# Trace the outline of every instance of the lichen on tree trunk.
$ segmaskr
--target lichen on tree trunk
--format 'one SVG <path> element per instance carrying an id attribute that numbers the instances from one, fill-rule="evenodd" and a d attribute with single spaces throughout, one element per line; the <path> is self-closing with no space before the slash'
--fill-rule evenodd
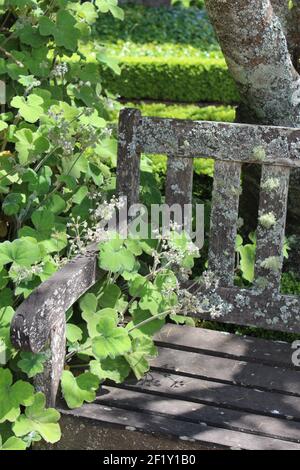
<path id="1" fill-rule="evenodd" d="M 293 8 L 289 0 L 206 0 L 206 7 L 216 32 L 230 72 L 235 81 L 241 96 L 241 103 L 237 111 L 237 122 L 300 127 L 300 62 L 300 0 L 293 0 Z M 245 219 L 247 228 L 255 228 L 255 218 L 258 205 L 258 192 L 259 170 L 253 166 L 244 170 L 244 194 L 241 199 L 242 213 Z M 300 234 L 300 175 L 298 170 L 292 172 L 290 186 L 288 227 L 288 232 Z"/>
<path id="2" fill-rule="evenodd" d="M 270 0 L 207 0 L 206 4 L 209 15 L 213 23 L 230 71 L 239 89 L 243 104 L 249 111 L 255 121 L 267 124 L 293 126 L 300 125 L 300 78 L 294 66 L 288 47 L 287 38 L 280 20 L 273 9 Z M 288 12 L 288 2 L 286 8 Z"/>

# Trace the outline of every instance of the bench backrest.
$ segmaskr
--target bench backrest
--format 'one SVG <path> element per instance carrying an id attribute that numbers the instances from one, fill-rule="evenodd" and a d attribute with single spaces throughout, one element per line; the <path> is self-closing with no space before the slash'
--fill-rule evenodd
<path id="1" fill-rule="evenodd" d="M 281 295 L 280 290 L 290 169 L 300 166 L 300 130 L 289 128 L 261 126 L 143 117 L 139 111 L 134 109 L 123 109 L 120 115 L 117 175 L 117 193 L 127 196 L 128 205 L 139 203 L 140 159 L 141 153 L 154 154 L 164 154 L 168 156 L 166 187 L 166 203 L 185 205 L 192 201 L 193 158 L 211 158 L 215 160 L 214 182 L 212 204 L 209 255 L 209 269 L 218 281 L 218 285 L 204 287 L 199 295 L 203 298 L 203 313 L 190 314 L 205 319 L 216 319 L 214 306 L 218 301 L 223 307 L 217 321 L 265 328 L 296 333 L 300 333 L 300 302 L 297 296 Z M 235 249 L 237 231 L 239 200 L 241 189 L 241 171 L 243 163 L 254 163 L 262 165 L 262 174 L 260 186 L 260 199 L 255 269 L 255 283 L 251 289 L 234 287 Z"/>

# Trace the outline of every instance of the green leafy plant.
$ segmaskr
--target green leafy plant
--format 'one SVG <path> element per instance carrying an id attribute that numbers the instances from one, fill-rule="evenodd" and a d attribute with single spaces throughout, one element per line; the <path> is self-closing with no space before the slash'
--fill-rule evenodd
<path id="1" fill-rule="evenodd" d="M 197 295 L 182 287 L 180 281 L 189 276 L 195 260 L 199 255 L 196 247 L 185 234 L 172 230 L 162 238 L 158 236 L 157 240 L 120 239 L 117 235 L 99 244 L 99 265 L 105 274 L 93 290 L 82 297 L 75 309 L 74 316 L 79 306 L 79 324 L 83 335 L 72 341 L 68 341 L 67 366 L 62 378 L 62 392 L 69 407 L 74 408 L 82 405 L 84 401 L 94 401 L 96 391 L 100 383 L 107 379 L 120 383 L 132 372 L 139 380 L 149 369 L 149 360 L 158 353 L 151 337 L 165 324 L 167 317 L 177 323 L 185 323 L 194 325 L 193 320 L 188 317 L 188 313 L 199 308 Z M 85 369 L 82 374 L 76 375 L 80 369 Z"/>
<path id="2" fill-rule="evenodd" d="M 95 24 L 99 15 L 103 18 L 105 12 L 118 19 L 124 16 L 116 0 L 77 1 L 3 0 L 0 4 L 0 75 L 1 103 L 6 97 L 6 104 L 1 107 L 0 118 L 0 377 L 0 450 L 21 450 L 42 439 L 54 444 L 60 437 L 59 412 L 45 408 L 45 398 L 42 393 L 35 394 L 31 381 L 38 374 L 43 372 L 47 354 L 18 353 L 10 344 L 10 324 L 16 308 L 39 284 L 47 279 L 71 257 L 90 241 L 89 231 L 94 225 L 93 211 L 106 195 L 107 190 L 113 189 L 112 170 L 115 166 L 115 154 L 116 144 L 110 119 L 111 112 L 118 108 L 111 95 L 107 94 L 101 83 L 100 68 L 111 68 L 118 73 L 119 69 L 116 61 L 103 46 L 95 43 Z M 73 344 L 82 340 L 81 326 L 70 322 L 67 327 L 68 343 Z"/>
<path id="3" fill-rule="evenodd" d="M 256 244 L 256 233 L 250 233 L 248 239 L 249 237 L 249 243 L 244 243 L 242 236 L 238 234 L 236 241 L 237 265 L 237 281 L 245 281 L 248 283 L 253 283 L 254 279 L 255 264 Z M 286 238 L 283 248 L 283 256 L 287 259 L 289 255 L 289 242 Z M 278 265 L 279 261 L 276 257 L 273 263 Z M 272 257 L 269 262 L 272 263 Z"/>
<path id="4" fill-rule="evenodd" d="M 7 104 L 1 115 L 0 186 L 0 288 L 0 421 L 1 449 L 25 449 L 41 439 L 53 444 L 60 439 L 59 412 L 45 406 L 45 395 L 35 392 L 31 380 L 44 371 L 47 353 L 35 354 L 15 351 L 10 342 L 10 324 L 16 308 L 39 285 L 76 254 L 83 253 L 90 242 L 99 242 L 99 264 L 104 273 L 102 280 L 67 313 L 67 342 L 66 363 L 61 383 L 61 390 L 68 406 L 74 408 L 95 399 L 98 387 L 106 378 L 120 383 L 132 372 L 139 379 L 149 370 L 149 359 L 157 354 L 152 337 L 168 318 L 178 323 L 193 323 L 186 315 L 197 307 L 197 297 L 180 287 L 180 279 L 188 277 L 198 252 L 187 238 L 174 231 L 167 240 L 106 239 L 99 221 L 109 218 L 111 211 L 120 203 L 111 197 L 115 184 L 114 173 L 116 144 L 110 117 L 118 107 L 102 86 L 100 70 L 111 68 L 114 73 L 119 71 L 115 57 L 111 58 L 106 50 L 94 42 L 94 25 L 99 13 L 109 12 L 118 19 L 123 16 L 115 1 L 85 2 L 54 1 L 49 3 L 37 0 L 27 1 L 7 1 L 1 3 L 1 24 L 0 75 L 6 85 Z M 142 196 L 146 203 L 160 202 L 161 195 L 153 183 L 155 178 L 151 171 L 151 162 L 145 157 L 142 162 Z"/>

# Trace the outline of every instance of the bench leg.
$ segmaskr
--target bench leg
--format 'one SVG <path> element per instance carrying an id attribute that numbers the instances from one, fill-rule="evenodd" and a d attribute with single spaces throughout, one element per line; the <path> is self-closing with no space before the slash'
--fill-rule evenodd
<path id="1" fill-rule="evenodd" d="M 66 341 L 66 327 L 65 314 L 60 315 L 60 319 L 52 329 L 50 337 L 49 345 L 46 351 L 47 359 L 44 365 L 44 371 L 36 376 L 34 381 L 36 390 L 44 393 L 46 397 L 46 403 L 48 407 L 55 407 L 57 393 L 61 377 L 64 368 Z"/>

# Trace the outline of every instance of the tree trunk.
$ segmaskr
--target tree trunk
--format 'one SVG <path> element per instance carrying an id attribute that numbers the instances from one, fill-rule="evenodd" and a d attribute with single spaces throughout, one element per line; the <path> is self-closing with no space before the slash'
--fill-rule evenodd
<path id="1" fill-rule="evenodd" d="M 300 127 L 300 78 L 299 74 L 300 42 L 300 0 L 293 0 L 293 8 L 289 8 L 289 0 L 206 0 L 207 10 L 216 32 L 230 72 L 236 83 L 241 96 L 241 103 L 237 112 L 237 121 L 241 122 L 296 127 Z M 244 169 L 244 189 L 241 201 L 241 214 L 245 221 L 245 226 L 248 231 L 255 229 L 257 217 L 259 169 L 252 165 Z M 300 234 L 300 178 L 299 171 L 293 171 L 290 188 L 288 222 L 287 232 Z"/>

